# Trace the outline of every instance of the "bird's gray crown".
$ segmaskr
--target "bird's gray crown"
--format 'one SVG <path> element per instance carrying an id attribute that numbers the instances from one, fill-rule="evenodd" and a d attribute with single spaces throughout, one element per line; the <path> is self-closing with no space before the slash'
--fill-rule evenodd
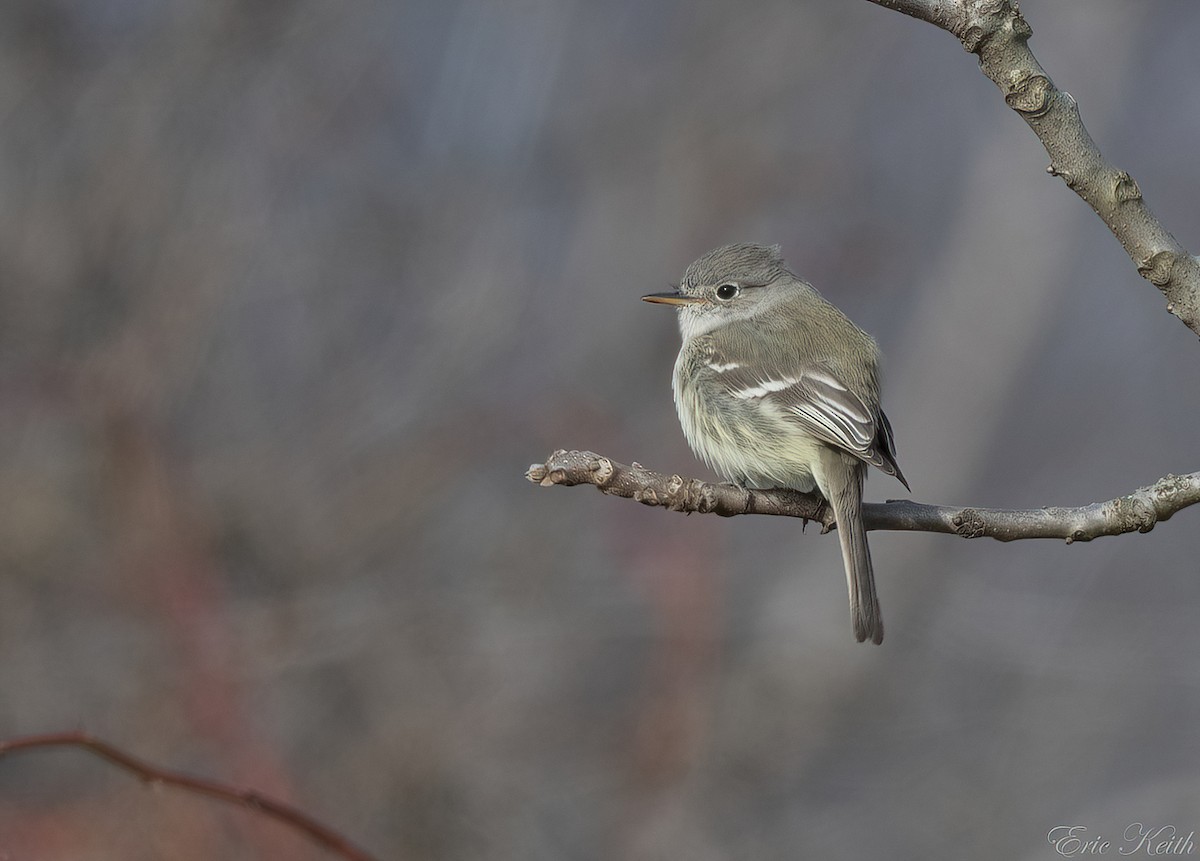
<path id="1" fill-rule="evenodd" d="M 740 243 L 723 246 L 708 252 L 692 263 L 686 271 L 680 287 L 681 291 L 687 293 L 695 292 L 699 287 L 719 285 L 725 282 L 736 282 L 742 285 L 765 285 L 790 272 L 783 260 L 780 245 L 767 246 L 756 244 Z"/>

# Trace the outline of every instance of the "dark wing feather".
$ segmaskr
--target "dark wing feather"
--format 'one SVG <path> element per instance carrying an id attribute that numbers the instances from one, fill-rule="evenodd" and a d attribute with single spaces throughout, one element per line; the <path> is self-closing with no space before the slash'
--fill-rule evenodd
<path id="1" fill-rule="evenodd" d="M 885 472 L 895 476 L 909 491 L 911 489 L 896 460 L 896 453 L 894 443 L 892 427 L 885 413 L 879 409 L 880 427 L 876 442 L 876 449 L 889 467 L 881 467 Z"/>
<path id="2" fill-rule="evenodd" d="M 797 418 L 812 434 L 869 462 L 877 433 L 877 427 L 872 410 L 856 395 L 827 373 L 805 369 L 794 384 L 767 397 L 787 413 Z"/>

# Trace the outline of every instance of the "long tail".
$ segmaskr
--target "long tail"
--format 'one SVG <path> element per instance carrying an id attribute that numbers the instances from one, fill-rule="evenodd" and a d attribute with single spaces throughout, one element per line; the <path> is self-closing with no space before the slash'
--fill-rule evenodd
<path id="1" fill-rule="evenodd" d="M 861 512 L 865 465 L 842 453 L 831 449 L 822 456 L 823 475 L 818 475 L 818 486 L 832 506 L 837 526 L 847 580 L 850 606 L 855 636 L 859 643 L 869 639 L 877 645 L 883 641 L 884 629 L 874 579 L 871 559 Z"/>

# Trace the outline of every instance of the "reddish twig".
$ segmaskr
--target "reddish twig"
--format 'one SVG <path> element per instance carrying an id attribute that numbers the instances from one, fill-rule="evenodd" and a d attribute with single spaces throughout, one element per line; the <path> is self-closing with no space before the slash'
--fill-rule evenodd
<path id="1" fill-rule="evenodd" d="M 138 777 L 147 784 L 171 786 L 248 809 L 274 819 L 305 835 L 326 849 L 350 861 L 378 861 L 372 855 L 352 844 L 347 838 L 298 809 L 249 789 L 240 789 L 217 782 L 158 767 L 137 758 L 106 742 L 82 731 L 40 734 L 0 741 L 0 758 L 14 751 L 60 747 L 78 747 Z"/>

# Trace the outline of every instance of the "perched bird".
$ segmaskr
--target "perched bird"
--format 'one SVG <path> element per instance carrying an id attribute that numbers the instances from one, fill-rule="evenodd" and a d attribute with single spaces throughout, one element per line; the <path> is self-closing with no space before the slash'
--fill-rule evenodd
<path id="1" fill-rule="evenodd" d="M 646 295 L 644 301 L 675 306 L 683 343 L 672 374 L 674 398 L 682 429 L 693 451 L 726 479 L 750 488 L 790 488 L 806 492 L 817 489 L 832 507 L 841 545 L 855 638 L 881 644 L 884 631 L 862 515 L 862 492 L 868 464 L 908 485 L 896 461 L 891 425 L 880 407 L 877 347 L 874 340 L 786 266 L 778 246 L 735 244 L 715 249 L 689 265 L 677 292 Z"/>

